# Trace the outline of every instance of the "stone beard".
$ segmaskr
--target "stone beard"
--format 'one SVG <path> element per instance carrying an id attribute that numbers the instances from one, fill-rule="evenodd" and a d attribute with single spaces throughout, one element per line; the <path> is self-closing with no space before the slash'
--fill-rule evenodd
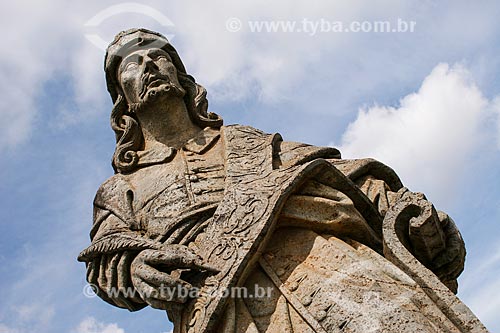
<path id="1" fill-rule="evenodd" d="M 186 71 L 176 51 L 163 35 L 143 29 L 133 29 L 119 33 L 107 50 L 105 65 L 107 85 L 114 104 L 110 122 L 118 140 L 112 163 L 116 174 L 100 186 L 94 201 L 94 223 L 90 234 L 92 242 L 78 257 L 87 264 L 87 278 L 102 299 L 113 305 L 135 311 L 147 306 L 166 310 L 176 333 L 219 332 L 487 332 L 483 325 L 456 296 L 457 278 L 464 267 L 465 247 L 455 223 L 447 214 L 436 210 L 423 194 L 408 191 L 392 169 L 373 159 L 342 160 L 337 149 L 284 141 L 279 134 L 270 135 L 248 126 L 223 126 L 221 117 L 207 111 L 206 91 Z M 245 292 L 237 297 L 227 291 L 242 287 Z M 186 295 L 180 290 L 197 290 L 196 296 Z"/>

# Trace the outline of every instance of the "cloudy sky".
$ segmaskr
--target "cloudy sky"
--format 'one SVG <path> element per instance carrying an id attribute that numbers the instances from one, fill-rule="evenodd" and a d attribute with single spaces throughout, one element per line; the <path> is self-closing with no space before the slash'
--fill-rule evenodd
<path id="1" fill-rule="evenodd" d="M 0 237 L 0 333 L 113 333 L 170 332 L 171 326 L 163 312 L 147 309 L 132 313 L 111 306 L 97 298 L 85 297 L 85 267 L 75 259 L 81 249 L 88 245 L 93 195 L 100 184 L 113 173 L 109 162 L 114 148 L 114 135 L 109 126 L 111 103 L 104 84 L 102 47 L 119 31 L 131 27 L 145 27 L 169 35 L 190 73 L 209 90 L 210 109 L 222 115 L 227 123 L 248 124 L 268 132 L 279 132 L 288 140 L 340 147 L 345 158 L 374 157 L 395 168 L 406 185 L 414 191 L 422 191 L 440 209 L 450 213 L 463 233 L 468 253 L 465 272 L 461 275 L 459 296 L 492 331 L 500 331 L 500 187 L 500 56 L 500 2 L 483 0 L 480 4 L 469 1 L 267 1 L 148 1 L 133 3 L 114 1 L 4 1 L 0 6 L 0 26 L 5 33 L 0 55 L 0 153 L 1 232 Z M 369 31 L 377 21 L 391 22 L 391 32 Z M 353 33 L 352 27 L 367 30 Z"/>

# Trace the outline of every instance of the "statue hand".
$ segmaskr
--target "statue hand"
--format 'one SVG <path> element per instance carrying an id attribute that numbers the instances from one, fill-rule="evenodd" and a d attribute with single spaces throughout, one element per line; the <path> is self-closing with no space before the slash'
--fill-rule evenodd
<path id="1" fill-rule="evenodd" d="M 432 270 L 449 289 L 456 293 L 458 288 L 458 285 L 456 280 L 463 270 L 464 269 L 465 257 L 466 254 L 465 245 L 460 233 L 453 220 L 445 213 L 440 211 L 438 213 L 440 224 L 443 229 L 446 241 L 446 247 L 441 252 L 437 254 L 432 263 Z"/>
<path id="2" fill-rule="evenodd" d="M 186 246 L 173 244 L 166 246 L 164 250 L 153 250 L 149 249 L 141 251 L 131 263 L 131 276 L 132 282 L 135 288 L 139 293 L 144 301 L 154 308 L 161 309 L 167 309 L 169 303 L 185 303 L 188 297 L 189 291 L 192 287 L 190 283 L 174 276 L 168 272 L 177 269 L 190 269 L 194 270 L 215 272 L 217 270 L 207 265 L 191 250 Z"/>
<path id="3" fill-rule="evenodd" d="M 412 251 L 416 258 L 435 273 L 443 283 L 449 287 L 455 293 L 457 289 L 457 284 L 456 279 L 462 271 L 464 267 L 465 255 L 465 246 L 461 236 L 453 220 L 446 214 L 442 212 L 437 212 L 432 204 L 420 193 L 414 193 L 402 188 L 399 201 L 404 201 L 407 205 L 416 207 L 413 216 L 409 222 L 409 240 Z"/>

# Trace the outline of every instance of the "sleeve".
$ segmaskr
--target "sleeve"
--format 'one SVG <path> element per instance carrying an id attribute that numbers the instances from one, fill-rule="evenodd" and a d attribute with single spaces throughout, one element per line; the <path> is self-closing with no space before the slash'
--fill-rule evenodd
<path id="1" fill-rule="evenodd" d="M 453 220 L 445 213 L 441 211 L 435 211 L 437 222 L 442 230 L 442 238 L 443 247 L 434 247 L 435 241 L 434 237 L 438 237 L 440 235 L 424 235 L 417 241 L 418 238 L 413 238 L 411 245 L 411 251 L 420 262 L 435 273 L 438 278 L 451 290 L 456 293 L 458 289 L 457 279 L 464 268 L 465 258 L 466 252 L 464 243 L 461 235 Z M 398 177 L 396 182 L 394 177 L 395 173 L 389 168 L 385 169 L 388 174 L 384 175 L 384 172 L 379 171 L 384 169 L 382 163 L 371 160 L 372 167 L 377 171 L 371 173 L 369 167 L 362 172 L 351 172 L 351 178 L 353 181 L 377 208 L 383 218 L 391 206 L 393 206 L 409 190 L 403 187 Z M 417 194 L 425 200 L 427 200 L 423 194 Z"/>
<path id="2" fill-rule="evenodd" d="M 87 281 L 92 286 L 97 295 L 110 304 L 133 311 L 141 309 L 147 305 L 140 297 L 138 293 L 133 286 L 130 274 L 130 266 L 132 261 L 140 250 L 131 248 L 127 249 L 117 246 L 112 250 L 112 243 L 119 243 L 123 236 L 137 237 L 126 226 L 124 222 L 111 213 L 107 212 L 104 220 L 100 222 L 92 241 L 90 247 L 83 251 L 79 259 L 86 261 L 87 267 Z"/>
<path id="3" fill-rule="evenodd" d="M 98 296 L 110 304 L 133 311 L 141 309 L 147 305 L 133 286 L 130 274 L 130 266 L 132 261 L 141 250 L 151 248 L 157 248 L 161 245 L 142 236 L 135 220 L 129 204 L 126 203 L 129 191 L 124 184 L 112 179 L 103 184 L 97 193 L 94 202 L 94 209 L 93 226 L 90 233 L 91 245 L 80 253 L 78 260 L 87 263 L 87 280 Z"/>
<path id="4" fill-rule="evenodd" d="M 280 215 L 280 226 L 302 227 L 313 230 L 319 233 L 323 233 L 332 234 L 338 237 L 347 237 L 369 246 L 374 249 L 381 249 L 381 240 L 367 222 L 365 218 L 358 210 L 355 206 L 353 201 L 343 192 L 319 181 L 315 179 L 310 179 L 287 199 Z"/>
<path id="5" fill-rule="evenodd" d="M 318 230 L 333 232 L 337 235 L 349 237 L 375 249 L 380 243 L 379 237 L 381 230 L 373 230 L 363 217 L 364 212 L 355 209 L 351 200 L 342 192 L 314 181 L 308 181 L 299 191 L 291 196 L 285 204 L 282 215 L 285 219 L 285 224 L 298 225 L 307 225 Z M 404 187 L 394 170 L 384 164 L 373 159 L 344 160 L 331 149 L 291 143 L 283 142 L 278 150 L 278 167 L 285 167 L 306 162 L 316 158 L 321 158 L 330 162 L 335 168 L 343 173 L 364 194 L 377 210 L 383 220 L 388 210 L 409 190 Z M 431 247 L 434 242 L 431 235 L 428 239 L 422 239 L 418 242 L 413 243 L 410 250 L 419 261 L 434 272 L 443 283 L 456 293 L 457 289 L 457 278 L 463 270 L 465 259 L 465 246 L 459 231 L 452 219 L 443 212 L 436 212 L 436 218 L 444 236 L 444 246 L 438 250 Z"/>

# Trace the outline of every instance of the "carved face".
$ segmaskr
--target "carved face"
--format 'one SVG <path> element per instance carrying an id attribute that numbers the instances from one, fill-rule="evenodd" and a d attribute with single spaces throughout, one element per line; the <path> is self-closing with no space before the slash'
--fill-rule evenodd
<path id="1" fill-rule="evenodd" d="M 126 99 L 129 105 L 140 105 L 148 101 L 153 100 L 160 96 L 172 96 L 183 97 L 185 92 L 178 80 L 177 71 L 170 57 L 167 52 L 161 49 L 154 48 L 152 49 L 145 49 L 136 51 L 126 56 L 122 61 L 118 69 L 118 80 L 124 93 Z"/>

